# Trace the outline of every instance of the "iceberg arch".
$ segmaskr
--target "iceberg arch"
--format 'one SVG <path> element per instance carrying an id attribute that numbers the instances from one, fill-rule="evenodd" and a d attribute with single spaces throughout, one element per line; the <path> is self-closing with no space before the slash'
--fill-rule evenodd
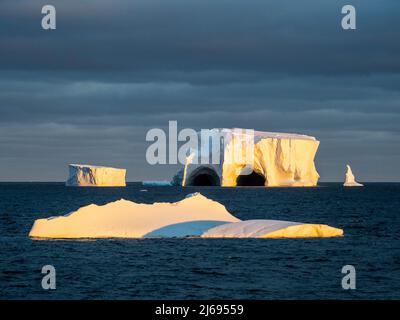
<path id="1" fill-rule="evenodd" d="M 221 183 L 220 178 L 216 171 L 212 168 L 207 166 L 201 166 L 192 171 L 186 180 L 186 182 L 185 186 L 221 186 Z"/>
<path id="2" fill-rule="evenodd" d="M 277 186 L 292 187 L 308 187 L 318 185 L 319 175 L 315 166 L 314 159 L 320 143 L 315 137 L 298 134 L 253 131 L 252 135 L 245 129 L 212 129 L 211 131 L 214 135 L 211 141 L 223 142 L 223 149 L 218 153 L 213 153 L 213 146 L 209 147 L 209 140 L 205 141 L 205 145 L 201 145 L 188 156 L 184 165 L 175 175 L 173 179 L 173 184 L 182 186 L 199 185 L 219 185 L 225 187 L 234 187 L 240 185 L 253 185 L 260 186 L 262 180 L 257 178 L 256 174 L 261 175 L 265 180 L 263 185 L 267 187 Z M 193 162 L 194 155 L 201 160 L 218 158 L 220 163 L 204 165 L 202 161 Z M 255 173 L 248 177 L 243 177 L 243 168 L 251 168 Z M 203 172 L 207 175 L 196 178 Z"/>
<path id="3" fill-rule="evenodd" d="M 246 175 L 247 174 L 239 175 L 236 180 L 236 185 L 239 186 L 265 186 L 265 184 L 266 180 L 264 176 L 254 171 L 251 172 L 253 173 Z"/>

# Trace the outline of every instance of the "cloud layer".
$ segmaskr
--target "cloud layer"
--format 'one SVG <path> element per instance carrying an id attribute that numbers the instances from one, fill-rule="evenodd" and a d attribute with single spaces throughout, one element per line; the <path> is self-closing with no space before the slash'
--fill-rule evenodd
<path id="1" fill-rule="evenodd" d="M 400 181 L 400 173 L 396 169 L 399 161 L 400 81 L 399 2 L 394 0 L 376 1 L 351 1 L 357 9 L 357 30 L 343 31 L 340 26 L 342 1 L 323 2 L 315 0 L 296 1 L 224 0 L 52 1 L 57 10 L 57 31 L 43 31 L 40 26 L 42 1 L 7 1 L 0 2 L 0 180 L 64 180 L 67 162 L 85 162 L 128 167 L 128 180 L 167 179 L 176 168 L 152 167 L 145 162 L 145 133 L 151 127 L 166 127 L 168 120 L 178 120 L 180 127 L 206 128 L 211 127 L 245 127 L 259 130 L 296 132 L 314 135 L 322 141 L 316 164 L 324 181 L 342 180 L 346 163 L 351 163 L 360 181 Z"/>

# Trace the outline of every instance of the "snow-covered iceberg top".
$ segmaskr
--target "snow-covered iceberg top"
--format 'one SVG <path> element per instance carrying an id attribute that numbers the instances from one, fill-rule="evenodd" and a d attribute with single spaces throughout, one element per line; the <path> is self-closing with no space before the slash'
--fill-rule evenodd
<path id="1" fill-rule="evenodd" d="M 347 173 L 346 171 L 344 186 L 349 187 L 360 187 L 364 185 L 359 183 L 355 180 L 355 177 L 350 166 L 351 165 L 347 165 Z"/>
<path id="2" fill-rule="evenodd" d="M 80 164 L 69 164 L 69 177 L 66 183 L 67 186 L 81 186 L 85 187 L 89 186 L 104 187 L 121 187 L 126 186 L 126 169 L 117 168 L 101 166 L 90 165 Z"/>
<path id="3" fill-rule="evenodd" d="M 273 220 L 258 220 L 242 221 L 230 214 L 222 204 L 207 198 L 198 193 L 189 195 L 183 200 L 173 203 L 161 203 L 145 204 L 128 201 L 123 199 L 100 206 L 92 204 L 81 208 L 67 215 L 36 220 L 29 234 L 32 238 L 147 238 L 170 237 L 206 237 L 210 238 L 239 237 L 269 237 L 273 238 L 280 237 L 319 237 L 338 236 L 343 234 L 342 230 L 326 226 Z"/>
<path id="4" fill-rule="evenodd" d="M 267 138 L 286 139 L 292 139 L 305 140 L 309 140 L 316 141 L 316 138 L 312 136 L 302 134 L 294 133 L 292 133 L 270 132 L 256 131 L 254 133 L 256 137 L 263 138 Z"/>

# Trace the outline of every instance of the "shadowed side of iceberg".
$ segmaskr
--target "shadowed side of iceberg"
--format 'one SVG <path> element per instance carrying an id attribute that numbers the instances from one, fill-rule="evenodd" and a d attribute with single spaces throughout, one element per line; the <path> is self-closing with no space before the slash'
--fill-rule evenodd
<path id="1" fill-rule="evenodd" d="M 143 238 L 152 238 L 173 237 L 199 237 L 205 232 L 210 229 L 221 225 L 229 222 L 223 221 L 189 221 L 191 222 L 186 222 L 169 225 L 153 231 L 143 236 Z"/>

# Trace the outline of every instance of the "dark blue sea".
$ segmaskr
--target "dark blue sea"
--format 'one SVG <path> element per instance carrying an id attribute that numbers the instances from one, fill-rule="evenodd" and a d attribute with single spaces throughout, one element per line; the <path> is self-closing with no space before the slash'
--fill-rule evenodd
<path id="1" fill-rule="evenodd" d="M 67 188 L 61 183 L 0 183 L 0 298 L 5 299 L 372 299 L 400 299 L 400 184 L 371 183 L 362 188 L 343 188 L 340 184 L 326 183 L 314 188 L 227 188 L 205 187 L 182 188 L 174 187 L 145 187 L 149 192 L 140 192 L 144 187 L 139 183 L 130 184 L 127 188 Z M 102 204 L 122 198 L 145 203 L 180 200 L 187 194 L 196 191 L 224 204 L 231 213 L 241 219 L 274 219 L 326 224 L 344 229 L 345 237 L 318 239 L 150 239 L 126 240 L 109 239 L 95 240 L 32 240 L 27 235 L 35 219 L 68 213 L 91 203 Z M 43 265 L 53 265 L 56 269 L 56 290 L 43 290 L 41 286 Z M 353 265 L 356 270 L 356 290 L 344 290 L 341 285 L 343 265 Z"/>

